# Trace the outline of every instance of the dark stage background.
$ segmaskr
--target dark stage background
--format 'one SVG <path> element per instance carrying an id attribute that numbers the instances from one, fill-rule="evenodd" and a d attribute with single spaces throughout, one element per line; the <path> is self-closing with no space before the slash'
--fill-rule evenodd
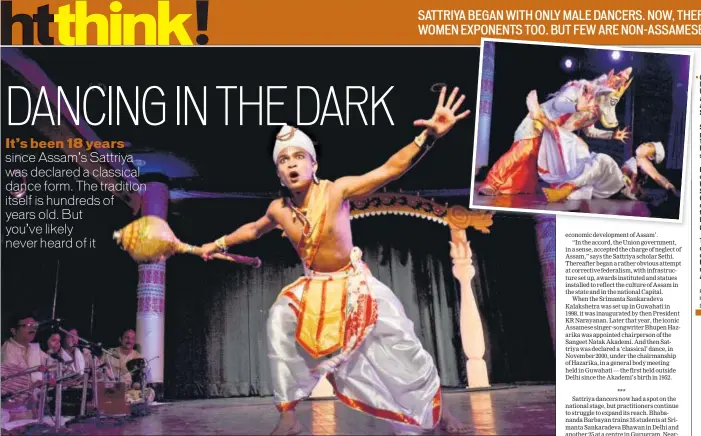
<path id="1" fill-rule="evenodd" d="M 465 107 L 475 110 L 478 48 L 314 49 L 223 49 L 183 50 L 184 56 L 178 59 L 167 49 L 78 49 L 25 49 L 25 53 L 38 62 L 57 85 L 67 86 L 96 84 L 133 86 L 220 85 L 329 85 L 396 85 L 388 103 L 396 125 L 338 127 L 334 124 L 304 128 L 320 140 L 320 177 L 329 179 L 364 172 L 378 165 L 419 133 L 410 122 L 430 115 L 438 96 L 429 89 L 436 81 L 460 86 L 467 96 Z M 265 266 L 258 270 L 182 256 L 167 261 L 165 387 L 167 398 L 271 394 L 265 337 L 266 312 L 280 289 L 303 272 L 290 243 L 274 232 L 258 242 L 231 251 L 262 257 Z M 86 208 L 83 219 L 75 223 L 77 236 L 97 238 L 95 250 L 2 250 L 2 298 L 3 340 L 9 335 L 8 315 L 27 309 L 35 310 L 36 319 L 50 318 L 56 288 L 56 315 L 91 339 L 113 347 L 123 329 L 135 327 L 137 265 L 111 241 L 112 232 L 135 218 L 124 204 L 108 208 Z M 477 275 L 473 281 L 485 326 L 488 365 L 492 382 L 554 381 L 554 356 L 547 320 L 533 218 L 498 214 L 489 235 L 470 233 Z M 373 272 L 398 294 L 424 345 L 435 358 L 445 386 L 465 386 L 466 380 L 458 322 L 459 289 L 451 273 L 447 228 L 422 220 L 392 215 L 353 222 L 355 238 Z M 270 158 L 274 128 L 254 125 L 224 127 L 211 113 L 211 126 L 95 127 L 101 139 L 130 141 L 132 146 L 124 151 L 146 161 L 141 171 L 167 175 L 172 188 L 188 191 L 268 193 L 280 187 Z M 180 239 L 197 244 L 207 242 L 264 213 L 267 200 L 196 200 L 171 201 L 168 221 Z M 456 127 L 418 166 L 387 189 L 467 189 L 470 178 L 474 116 Z M 3 126 L 4 137 L 44 138 L 31 128 Z M 3 63 L 3 87 L 21 83 L 9 70 Z M 467 205 L 467 198 L 448 198 L 449 203 Z M 222 102 L 212 98 L 207 101 L 211 112 Z"/>
<path id="2" fill-rule="evenodd" d="M 537 90 L 541 103 L 568 81 L 582 79 L 591 80 L 613 69 L 617 72 L 629 66 L 633 67 L 633 82 L 617 106 L 617 113 L 620 129 L 628 125 L 632 131 L 631 138 L 625 145 L 619 141 L 608 141 L 585 138 L 592 151 L 608 154 L 620 164 L 627 159 L 639 144 L 650 141 L 660 141 L 665 145 L 666 159 L 657 169 L 679 188 L 683 165 L 689 71 L 688 57 L 676 55 L 620 51 L 620 59 L 614 61 L 610 56 L 612 50 L 587 49 L 572 47 L 545 46 L 496 42 L 495 47 L 494 84 L 489 156 L 489 167 L 511 147 L 515 130 L 528 112 L 525 103 L 527 94 L 533 89 Z M 572 60 L 574 69 L 566 70 L 563 66 L 566 59 Z M 609 130 L 597 123 L 596 127 Z"/>

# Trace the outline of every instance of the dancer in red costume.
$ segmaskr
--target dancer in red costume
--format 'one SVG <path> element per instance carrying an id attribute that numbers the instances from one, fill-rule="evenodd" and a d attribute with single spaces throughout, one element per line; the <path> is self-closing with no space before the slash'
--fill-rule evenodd
<path id="1" fill-rule="evenodd" d="M 532 194 L 536 192 L 539 177 L 549 183 L 558 183 L 559 179 L 570 179 L 575 168 L 568 168 L 560 147 L 562 139 L 556 132 L 561 131 L 567 132 L 570 139 L 577 136 L 572 132 L 582 130 L 585 136 L 600 139 L 612 139 L 625 142 L 629 134 L 628 128 L 607 131 L 596 128 L 594 124 L 599 120 L 605 128 L 615 128 L 619 125 L 615 112 L 616 105 L 630 84 L 631 67 L 616 74 L 612 71 L 592 81 L 582 80 L 566 83 L 552 98 L 541 105 L 541 109 L 546 117 L 559 127 L 554 131 L 545 129 L 541 122 L 533 119 L 529 114 L 517 128 L 513 145 L 491 168 L 485 180 L 478 188 L 478 192 L 483 195 L 516 194 Z M 545 154 L 541 149 L 545 142 Z M 580 137 L 576 138 L 583 143 Z"/>

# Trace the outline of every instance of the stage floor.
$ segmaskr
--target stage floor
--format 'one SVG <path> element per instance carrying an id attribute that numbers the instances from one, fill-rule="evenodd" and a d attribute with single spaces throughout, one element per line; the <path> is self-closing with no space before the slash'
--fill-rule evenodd
<path id="1" fill-rule="evenodd" d="M 536 194 L 502 195 L 492 196 L 480 195 L 475 191 L 473 195 L 473 206 L 515 209 L 527 209 L 535 211 L 540 210 L 547 212 L 572 212 L 641 217 L 649 217 L 653 216 L 647 202 L 618 198 L 583 200 L 569 200 L 559 203 L 548 203 L 542 191 Z"/>
<path id="2" fill-rule="evenodd" d="M 113 435 L 245 434 L 252 435 L 270 434 L 277 421 L 278 414 L 270 398 L 224 399 L 200 400 L 175 402 L 153 407 L 151 415 L 125 420 L 120 423 L 110 418 L 102 422 L 89 421 L 68 425 L 68 434 Z M 444 393 L 445 401 L 454 415 L 468 424 L 470 431 L 466 434 L 481 435 L 555 435 L 555 385 L 536 385 L 477 392 L 453 391 Z M 387 423 L 351 409 L 336 400 L 314 400 L 301 403 L 298 407 L 298 415 L 304 428 L 302 434 L 317 435 L 335 435 L 391 434 Z M 439 431 L 425 434 L 446 434 Z"/>

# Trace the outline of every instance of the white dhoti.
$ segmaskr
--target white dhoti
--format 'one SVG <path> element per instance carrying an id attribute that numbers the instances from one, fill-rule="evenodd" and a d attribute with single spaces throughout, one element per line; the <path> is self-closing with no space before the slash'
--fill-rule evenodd
<path id="1" fill-rule="evenodd" d="M 441 400 L 440 381 L 432 357 L 422 346 L 414 331 L 413 322 L 408 319 L 400 302 L 390 289 L 372 276 L 364 264 L 354 262 L 355 266 L 333 273 L 306 272 L 305 276 L 284 290 L 270 311 L 267 327 L 269 354 L 271 365 L 275 403 L 280 411 L 292 410 L 299 401 L 309 396 L 320 378 L 327 374 L 339 400 L 351 408 L 391 422 L 398 428 L 433 429 L 441 417 Z M 337 328 L 341 328 L 342 347 L 329 355 L 313 356 L 315 350 L 310 350 L 309 334 L 302 330 L 315 329 L 316 340 L 330 344 Z M 333 300 L 342 302 L 343 318 L 334 323 Z M 356 298 L 358 291 L 354 286 L 364 286 L 371 298 L 366 300 Z M 321 297 L 315 304 L 313 300 L 314 286 L 321 286 Z M 353 314 L 354 305 L 373 309 L 360 311 L 361 318 Z M 322 328 L 326 316 L 330 319 L 331 329 Z M 305 315 L 305 310 L 316 313 L 311 319 Z M 343 291 L 344 296 L 330 294 Z M 322 310 L 316 310 L 313 306 L 319 304 Z M 363 325 L 371 317 L 371 325 Z"/>
<path id="2" fill-rule="evenodd" d="M 609 198 L 622 190 L 625 186 L 625 178 L 622 171 L 614 160 L 608 155 L 596 153 L 592 153 L 589 159 L 584 162 L 582 173 L 576 178 L 569 182 L 580 188 L 569 196 L 572 197 L 578 196 L 579 199 L 603 198 Z"/>
<path id="3" fill-rule="evenodd" d="M 538 171 L 541 179 L 548 183 L 555 185 L 561 185 L 567 183 L 574 185 L 577 189 L 566 198 L 572 200 L 584 200 L 594 198 L 608 198 L 619 192 L 625 185 L 625 178 L 620 168 L 610 156 L 603 154 L 590 152 L 587 144 L 573 132 L 557 127 L 554 132 L 546 131 L 543 136 L 538 157 Z"/>

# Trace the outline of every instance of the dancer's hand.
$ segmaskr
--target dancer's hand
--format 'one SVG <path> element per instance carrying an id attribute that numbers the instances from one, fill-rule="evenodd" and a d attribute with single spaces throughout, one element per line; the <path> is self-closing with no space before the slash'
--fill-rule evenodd
<path id="1" fill-rule="evenodd" d="M 665 187 L 668 191 L 672 191 L 670 192 L 677 197 L 680 197 L 680 194 L 676 188 L 673 184 L 668 182 L 666 186 Z"/>
<path id="2" fill-rule="evenodd" d="M 617 128 L 613 135 L 613 139 L 618 140 L 625 143 L 629 137 L 630 131 L 628 126 L 621 130 Z"/>
<path id="3" fill-rule="evenodd" d="M 218 246 L 214 243 L 209 243 L 202 245 L 200 248 L 200 256 L 205 260 L 209 260 L 212 258 L 213 254 L 215 254 L 220 251 Z"/>
<path id="4" fill-rule="evenodd" d="M 470 113 L 469 109 L 457 115 L 454 113 L 459 109 L 465 98 L 462 94 L 459 99 L 455 101 L 459 88 L 455 88 L 445 103 L 445 97 L 447 88 L 443 87 L 440 94 L 438 103 L 432 117 L 429 120 L 421 119 L 414 121 L 414 126 L 422 126 L 427 128 L 429 135 L 437 139 L 444 135 L 460 120 L 466 118 Z"/>
<path id="5" fill-rule="evenodd" d="M 632 187 L 633 185 L 632 181 L 629 176 L 628 176 L 624 174 L 623 177 L 625 185 L 625 186 Z"/>

